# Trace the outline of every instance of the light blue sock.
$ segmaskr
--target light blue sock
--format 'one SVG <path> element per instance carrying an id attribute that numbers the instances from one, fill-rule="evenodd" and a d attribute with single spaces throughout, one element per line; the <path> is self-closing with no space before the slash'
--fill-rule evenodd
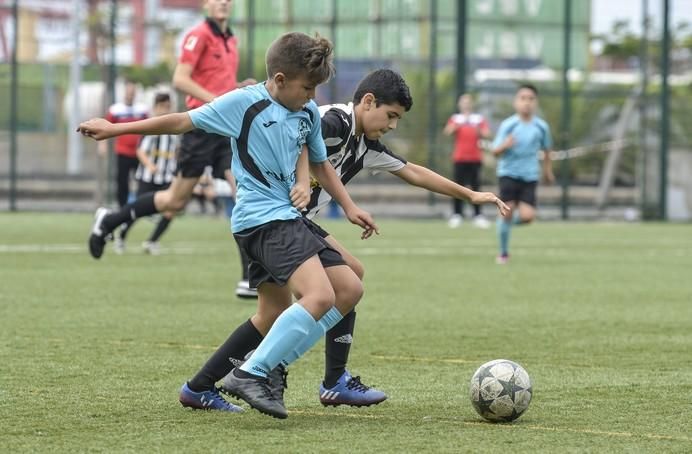
<path id="1" fill-rule="evenodd" d="M 253 354 L 239 369 L 249 373 L 265 377 L 293 350 L 304 341 L 307 335 L 313 331 L 318 324 L 306 309 L 299 304 L 294 304 L 278 317 L 265 337 Z"/>
<path id="2" fill-rule="evenodd" d="M 288 366 L 302 356 L 332 328 L 342 320 L 343 316 L 336 307 L 332 307 L 317 323 L 317 324 L 308 334 L 300 344 L 293 349 L 282 359 L 282 363 L 284 366 Z"/>
<path id="3" fill-rule="evenodd" d="M 523 223 L 520 216 L 519 210 L 518 209 L 514 211 L 512 219 L 512 223 L 515 225 L 520 225 Z"/>
<path id="4" fill-rule="evenodd" d="M 501 255 L 508 255 L 508 246 L 510 237 L 510 233 L 512 225 L 512 221 L 506 221 L 503 217 L 498 217 L 497 220 L 496 225 Z"/>

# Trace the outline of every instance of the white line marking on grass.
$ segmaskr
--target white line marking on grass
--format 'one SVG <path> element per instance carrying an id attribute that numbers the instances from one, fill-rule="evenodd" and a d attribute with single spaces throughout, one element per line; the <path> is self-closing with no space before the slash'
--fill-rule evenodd
<path id="1" fill-rule="evenodd" d="M 66 244 L 0 244 L 0 253 L 35 253 L 39 252 L 46 253 L 63 253 L 86 252 L 86 245 Z"/>
<path id="2" fill-rule="evenodd" d="M 448 246 L 446 248 L 443 244 L 427 247 L 395 247 L 379 244 L 374 247 L 353 247 L 349 250 L 356 256 L 427 256 L 438 257 L 449 256 L 453 257 L 466 256 L 492 256 L 495 250 L 493 245 L 489 244 Z M 596 259 L 605 255 L 610 259 L 614 250 L 603 251 L 596 248 L 579 249 L 568 245 L 564 247 L 550 248 L 535 246 L 524 244 L 513 248 L 516 254 L 530 258 L 551 257 L 549 258 L 565 257 L 569 259 L 590 258 Z M 87 244 L 0 244 L 0 254 L 36 253 L 57 254 L 83 254 L 87 256 Z M 192 243 L 186 242 L 169 244 L 161 249 L 162 255 L 225 255 L 229 253 L 226 247 L 213 246 L 208 243 L 197 246 Z M 649 258 L 692 257 L 692 248 L 677 248 L 671 250 L 664 250 L 657 248 L 639 249 L 631 253 L 627 251 L 617 251 L 621 256 Z M 124 255 L 128 256 L 146 256 L 141 250 L 134 249 Z"/>

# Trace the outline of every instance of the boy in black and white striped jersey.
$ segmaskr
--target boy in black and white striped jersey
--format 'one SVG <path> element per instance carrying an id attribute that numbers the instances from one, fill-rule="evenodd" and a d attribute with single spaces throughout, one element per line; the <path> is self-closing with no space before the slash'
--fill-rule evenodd
<path id="1" fill-rule="evenodd" d="M 137 157 L 140 162 L 135 174 L 135 178 L 138 183 L 138 197 L 145 194 L 167 189 L 171 182 L 175 173 L 176 165 L 176 156 L 180 141 L 178 135 L 161 134 L 163 135 L 148 135 L 143 137 L 137 149 Z M 166 230 L 175 215 L 175 211 L 168 211 L 163 213 L 156 227 L 147 241 L 142 245 L 145 252 L 155 255 L 160 254 L 159 239 Z M 171 109 L 171 101 L 168 93 L 158 93 L 155 97 L 153 110 L 154 116 L 158 116 L 170 113 Z M 114 243 L 116 253 L 123 254 L 127 233 L 136 220 L 131 220 L 121 226 L 120 232 Z"/>

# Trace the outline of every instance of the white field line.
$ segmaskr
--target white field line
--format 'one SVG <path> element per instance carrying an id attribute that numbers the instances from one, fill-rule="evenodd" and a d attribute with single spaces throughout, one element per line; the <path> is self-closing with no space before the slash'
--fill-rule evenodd
<path id="1" fill-rule="evenodd" d="M 378 244 L 373 247 L 353 247 L 348 250 L 356 256 L 442 256 L 485 255 L 494 253 L 495 249 L 494 243 L 470 244 L 459 241 L 452 244 L 446 241 L 441 241 L 430 246 L 418 245 L 410 247 L 396 246 L 390 246 L 386 244 Z M 0 244 L 0 254 L 32 254 L 36 253 L 53 254 L 83 254 L 88 257 L 87 244 L 71 244 Z M 517 244 L 513 251 L 534 256 L 559 257 L 563 256 L 576 257 L 598 256 L 599 252 L 593 248 L 579 249 L 571 247 L 548 247 L 537 245 Z M 162 255 L 215 255 L 224 254 L 231 255 L 235 254 L 233 249 L 209 245 L 201 246 L 190 243 L 174 243 L 169 246 L 162 247 Z M 633 256 L 644 257 L 692 257 L 692 247 L 669 247 L 650 247 L 646 249 L 637 249 Z M 145 255 L 138 244 L 133 244 L 126 251 L 125 255 Z M 110 251 L 106 250 L 106 255 L 115 255 Z M 625 249 L 623 255 L 629 255 Z"/>

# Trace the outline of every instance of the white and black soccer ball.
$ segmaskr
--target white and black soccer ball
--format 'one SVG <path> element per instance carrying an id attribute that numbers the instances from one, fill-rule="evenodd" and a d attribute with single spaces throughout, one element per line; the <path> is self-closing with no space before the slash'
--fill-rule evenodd
<path id="1" fill-rule="evenodd" d="M 485 363 L 479 367 L 471 379 L 470 398 L 473 406 L 480 416 L 487 420 L 495 422 L 507 422 L 515 420 L 527 410 L 532 398 L 532 385 L 528 373 L 518 364 L 509 360 L 499 359 Z"/>

